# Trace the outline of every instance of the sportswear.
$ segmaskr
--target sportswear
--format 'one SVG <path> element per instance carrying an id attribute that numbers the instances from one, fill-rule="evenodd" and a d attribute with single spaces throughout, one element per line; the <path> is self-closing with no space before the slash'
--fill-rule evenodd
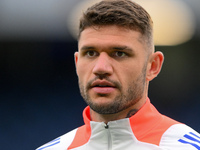
<path id="1" fill-rule="evenodd" d="M 106 124 L 102 122 L 95 122 L 90 120 L 90 109 L 88 105 L 84 110 L 83 115 L 85 125 L 75 129 L 44 145 L 38 148 L 37 150 L 200 150 L 200 134 L 188 126 L 184 124 L 178 122 L 170 118 L 159 113 L 153 105 L 149 101 L 148 97 L 146 102 L 140 110 L 134 115 L 132 117 L 114 121 L 111 121 Z"/>

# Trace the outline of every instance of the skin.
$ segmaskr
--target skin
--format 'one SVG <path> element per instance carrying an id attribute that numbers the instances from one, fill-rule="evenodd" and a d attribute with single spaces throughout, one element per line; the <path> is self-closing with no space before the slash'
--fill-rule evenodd
<path id="1" fill-rule="evenodd" d="M 78 75 L 80 91 L 82 96 L 91 109 L 91 120 L 95 121 L 108 123 L 110 121 L 131 117 L 133 115 L 143 106 L 147 99 L 148 87 L 149 82 L 157 76 L 161 69 L 164 57 L 161 52 L 154 52 L 154 47 L 148 47 L 140 32 L 112 25 L 110 26 L 105 26 L 98 28 L 89 27 L 82 31 L 78 44 L 78 52 L 75 53 L 75 60 L 77 75 Z"/>

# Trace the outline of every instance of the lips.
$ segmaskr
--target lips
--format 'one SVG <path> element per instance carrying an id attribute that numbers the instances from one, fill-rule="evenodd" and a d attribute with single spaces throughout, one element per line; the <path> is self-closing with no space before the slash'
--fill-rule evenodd
<path id="1" fill-rule="evenodd" d="M 116 88 L 116 86 L 112 83 L 108 81 L 104 80 L 98 80 L 94 81 L 91 85 L 91 89 L 96 93 L 101 94 L 108 94 L 113 92 Z"/>
<path id="2" fill-rule="evenodd" d="M 91 87 L 111 87 L 115 88 L 115 85 L 112 83 L 108 81 L 104 80 L 98 80 L 94 81 L 91 85 Z"/>

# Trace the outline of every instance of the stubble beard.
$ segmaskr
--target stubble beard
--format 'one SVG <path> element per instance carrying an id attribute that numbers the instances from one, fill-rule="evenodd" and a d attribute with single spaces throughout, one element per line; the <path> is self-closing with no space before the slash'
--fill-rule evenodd
<path id="1" fill-rule="evenodd" d="M 136 104 L 143 96 L 145 88 L 146 78 L 146 68 L 144 67 L 141 74 L 140 75 L 137 79 L 129 83 L 128 87 L 124 93 L 122 90 L 122 88 L 119 83 L 106 79 L 113 83 L 118 85 L 120 86 L 117 86 L 119 91 L 120 91 L 118 95 L 116 95 L 112 101 L 112 102 L 104 104 L 99 104 L 94 102 L 90 96 L 89 94 L 89 90 L 87 87 L 89 86 L 84 87 L 79 81 L 79 84 L 80 92 L 82 96 L 85 101 L 90 107 L 92 110 L 100 114 L 114 114 L 122 111 Z M 98 96 L 103 98 L 104 97 L 106 98 L 107 95 L 98 95 Z"/>

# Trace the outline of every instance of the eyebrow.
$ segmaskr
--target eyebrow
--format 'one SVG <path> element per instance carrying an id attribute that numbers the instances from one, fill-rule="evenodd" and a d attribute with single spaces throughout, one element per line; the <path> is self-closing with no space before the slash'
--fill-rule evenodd
<path id="1" fill-rule="evenodd" d="M 95 47 L 91 46 L 83 46 L 83 48 L 82 46 L 80 50 L 84 51 L 91 50 L 95 49 Z"/>
<path id="2" fill-rule="evenodd" d="M 110 48 L 114 50 L 125 51 L 129 51 L 133 52 L 133 49 L 129 47 L 125 46 L 117 46 Z"/>
<path id="3" fill-rule="evenodd" d="M 116 50 L 123 51 L 128 51 L 133 52 L 135 51 L 131 48 L 127 46 L 109 46 L 111 47 L 103 48 L 104 49 Z M 83 48 L 82 46 L 80 50 L 82 51 L 93 50 L 98 49 L 94 46 L 83 46 Z"/>

